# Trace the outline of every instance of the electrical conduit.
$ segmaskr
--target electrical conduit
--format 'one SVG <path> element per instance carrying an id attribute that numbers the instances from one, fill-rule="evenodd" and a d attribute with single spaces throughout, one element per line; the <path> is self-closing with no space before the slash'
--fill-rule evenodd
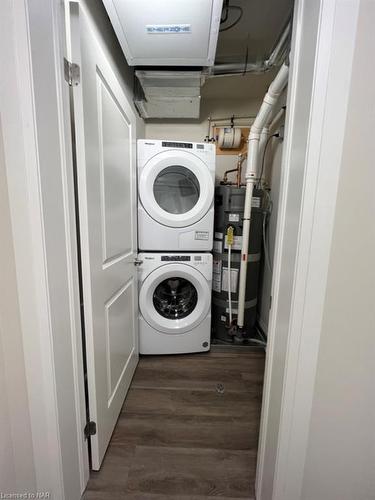
<path id="1" fill-rule="evenodd" d="M 263 128 L 269 125 L 274 108 L 282 92 L 287 85 L 289 69 L 288 66 L 284 63 L 270 86 L 265 96 L 259 111 L 251 127 L 248 139 L 248 150 L 246 180 L 246 188 L 244 213 L 240 273 L 239 282 L 238 311 L 237 325 L 240 330 L 244 328 L 244 318 L 246 287 L 247 272 L 248 252 L 250 228 L 251 209 L 252 203 L 253 188 L 257 181 L 259 150 L 260 140 Z M 262 139 L 264 140 L 264 134 Z"/>

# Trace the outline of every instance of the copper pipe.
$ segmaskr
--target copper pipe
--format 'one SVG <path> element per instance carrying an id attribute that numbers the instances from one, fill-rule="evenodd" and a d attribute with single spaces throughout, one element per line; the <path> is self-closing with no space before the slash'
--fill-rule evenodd
<path id="1" fill-rule="evenodd" d="M 227 184 L 228 183 L 228 179 L 227 174 L 234 172 L 237 172 L 238 174 L 238 167 L 236 167 L 236 168 L 228 170 L 224 172 L 223 181 L 223 183 Z"/>
<path id="2" fill-rule="evenodd" d="M 237 172 L 236 179 L 236 184 L 238 188 L 241 187 L 242 167 L 242 165 L 247 155 L 246 153 L 240 153 L 238 156 L 236 168 L 227 170 L 224 172 L 223 181 L 224 184 L 228 184 L 228 174 L 233 172 Z"/>
<path id="3" fill-rule="evenodd" d="M 238 156 L 237 171 L 237 186 L 238 188 L 241 187 L 242 168 L 242 165 L 247 155 L 245 154 L 247 153 L 243 154 L 240 153 Z"/>

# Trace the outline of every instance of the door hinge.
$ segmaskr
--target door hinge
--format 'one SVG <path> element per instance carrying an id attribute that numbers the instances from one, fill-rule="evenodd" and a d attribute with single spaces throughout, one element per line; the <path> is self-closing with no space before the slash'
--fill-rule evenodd
<path id="1" fill-rule="evenodd" d="M 93 421 L 89 421 L 85 426 L 84 431 L 84 435 L 86 440 L 87 438 L 91 436 L 96 435 L 97 429 L 96 422 Z"/>
<path id="2" fill-rule="evenodd" d="M 144 261 L 138 258 L 135 258 L 133 262 L 133 263 L 135 266 L 139 266 L 142 265 L 143 262 Z"/>
<path id="3" fill-rule="evenodd" d="M 80 69 L 79 65 L 71 62 L 64 58 L 64 77 L 69 86 L 75 86 L 79 85 L 80 81 Z"/>

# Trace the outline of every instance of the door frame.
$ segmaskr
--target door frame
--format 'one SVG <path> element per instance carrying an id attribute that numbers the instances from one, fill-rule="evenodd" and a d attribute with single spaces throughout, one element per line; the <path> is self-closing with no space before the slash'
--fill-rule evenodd
<path id="1" fill-rule="evenodd" d="M 0 7 L 10 20 L 8 32 L 1 33 L 3 57 L 8 65 L 7 77 L 1 90 L 12 99 L 4 100 L 2 119 L 5 157 L 19 296 L 19 308 L 23 332 L 24 358 L 16 361 L 25 363 L 36 482 L 39 491 L 51 491 L 55 500 L 79 500 L 89 474 L 86 448 L 82 439 L 83 372 L 80 354 L 81 340 L 72 173 L 68 89 L 63 78 L 63 58 L 66 53 L 64 7 L 61 0 L 53 0 L 41 9 L 38 3 L 27 0 L 5 0 Z M 301 149 L 293 148 L 291 136 L 286 140 L 283 164 L 283 187 L 293 187 L 294 167 L 306 156 L 306 174 L 302 184 L 300 219 L 292 228 L 298 238 L 298 253 L 288 261 L 285 232 L 288 228 L 288 202 L 292 202 L 292 192 L 284 192 L 280 202 L 280 222 L 278 232 L 269 345 L 268 349 L 257 482 L 258 500 L 296 500 L 300 498 L 319 345 L 319 336 L 327 275 L 346 108 L 346 103 L 350 82 L 350 55 L 354 43 L 358 2 L 321 0 L 322 13 L 317 22 L 318 43 L 314 71 L 314 112 L 308 119 L 307 145 Z M 270 392 L 275 364 L 273 357 L 277 332 L 276 323 L 286 318 L 288 323 L 277 325 L 286 329 L 286 369 L 276 433 L 271 443 L 277 450 L 274 467 L 265 464 L 266 431 L 270 430 Z M 311 36 L 311 31 L 303 29 L 303 16 L 312 1 L 297 0 L 294 33 L 295 53 L 301 66 L 304 37 Z M 287 130 L 291 131 L 296 119 L 296 80 L 298 65 L 292 71 Z M 263 486 L 266 474 L 275 472 L 275 478 L 272 497 L 263 496 Z M 278 294 L 288 277 L 292 294 Z M 338 22 L 342 34 L 333 39 Z M 319 283 L 313 278 L 319 275 Z"/>
<path id="2" fill-rule="evenodd" d="M 24 364 L 27 382 L 28 408 L 21 409 L 29 412 L 34 465 L 35 485 L 20 481 L 23 490 L 47 492 L 56 500 L 79 500 L 89 478 L 88 454 L 83 432 L 86 421 L 85 408 L 78 277 L 69 99 L 69 88 L 64 79 L 64 59 L 66 55 L 65 2 L 54 0 L 41 8 L 40 3 L 27 0 L 7 0 L 1 4 L 1 14 L 7 19 L 6 30 L 1 32 L 2 60 L 7 68 L 7 78 L 2 80 L 2 99 L 1 106 L 6 174 L 7 178 L 15 260 L 24 357 L 13 361 Z"/>
<path id="3" fill-rule="evenodd" d="M 263 398 L 256 481 L 256 500 L 300 500 L 302 493 L 304 468 L 308 446 L 310 422 L 319 349 L 332 236 L 343 146 L 358 15 L 360 0 L 349 2 L 342 0 L 321 0 L 317 2 L 297 0 L 295 6 L 286 124 L 286 137 L 282 159 L 281 194 L 279 202 L 272 295 Z M 280 348 L 280 338 L 284 345 Z"/>

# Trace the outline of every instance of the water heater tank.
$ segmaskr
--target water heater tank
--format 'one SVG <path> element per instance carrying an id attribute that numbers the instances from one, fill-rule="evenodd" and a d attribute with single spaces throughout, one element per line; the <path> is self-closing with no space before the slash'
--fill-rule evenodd
<path id="1" fill-rule="evenodd" d="M 210 66 L 214 64 L 222 7 L 222 0 L 103 0 L 106 9 L 128 63 L 131 66 Z"/>
<path id="2" fill-rule="evenodd" d="M 232 185 L 221 185 L 216 187 L 215 194 L 215 217 L 213 255 L 212 333 L 215 340 L 227 342 L 233 342 L 237 341 L 230 334 L 229 326 L 228 281 L 228 248 L 225 237 L 228 226 L 232 226 L 234 230 L 234 240 L 231 255 L 231 289 L 232 309 L 235 320 L 237 316 L 238 308 L 239 274 L 241 261 L 243 218 L 246 190 Z M 253 188 L 253 192 L 248 254 L 247 279 L 245 302 L 245 328 L 248 334 L 252 336 L 256 320 L 260 265 L 261 261 L 263 211 L 262 207 L 264 191 Z"/>

